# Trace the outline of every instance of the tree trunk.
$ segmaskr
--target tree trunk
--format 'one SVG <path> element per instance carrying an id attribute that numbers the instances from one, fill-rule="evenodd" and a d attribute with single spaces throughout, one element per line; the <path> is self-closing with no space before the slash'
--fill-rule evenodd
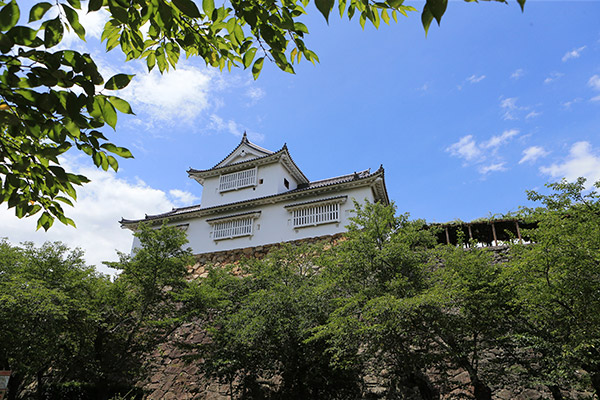
<path id="1" fill-rule="evenodd" d="M 600 399 L 600 372 L 596 371 L 592 372 L 590 372 L 590 376 L 593 389 L 596 395 L 596 397 Z"/>
<path id="2" fill-rule="evenodd" d="M 474 395 L 476 400 L 492 400 L 492 390 L 476 376 L 470 378 L 474 387 Z"/>
<path id="3" fill-rule="evenodd" d="M 551 393 L 554 400 L 563 400 L 563 398 L 562 394 L 558 385 L 548 385 L 548 387 Z"/>
<path id="4" fill-rule="evenodd" d="M 432 383 L 428 376 L 420 371 L 411 374 L 412 381 L 413 379 L 418 388 L 422 399 L 425 400 L 439 400 L 440 396 L 439 392 Z"/>
<path id="5" fill-rule="evenodd" d="M 36 380 L 37 386 L 36 391 L 37 399 L 39 400 L 43 400 L 43 392 L 44 394 L 43 387 L 43 376 L 44 370 L 39 370 L 36 374 Z"/>
<path id="6" fill-rule="evenodd" d="M 461 359 L 459 365 L 463 368 L 468 372 L 471 383 L 474 388 L 474 396 L 476 400 L 492 400 L 492 390 L 484 382 L 479 379 L 477 372 L 469 362 L 465 359 Z"/>
<path id="7" fill-rule="evenodd" d="M 16 373 L 13 372 L 10 378 L 9 379 L 8 386 L 8 390 L 6 400 L 16 400 L 19 393 L 19 389 L 22 383 L 23 379 L 23 378 L 20 374 Z"/>

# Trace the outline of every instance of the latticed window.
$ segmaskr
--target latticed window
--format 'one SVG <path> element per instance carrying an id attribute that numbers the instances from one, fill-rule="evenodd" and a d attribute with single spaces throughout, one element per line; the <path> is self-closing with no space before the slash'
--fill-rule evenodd
<path id="1" fill-rule="evenodd" d="M 299 208 L 293 210 L 293 227 L 299 227 L 323 224 L 333 222 L 340 222 L 340 205 L 337 201 L 336 203 L 329 203 Z"/>
<path id="2" fill-rule="evenodd" d="M 219 185 L 219 191 L 221 192 L 238 189 L 242 188 L 256 185 L 257 168 L 240 171 L 233 173 L 220 176 Z"/>
<path id="3" fill-rule="evenodd" d="M 249 217 L 245 218 L 241 218 L 219 222 L 215 222 L 213 225 L 213 240 L 225 239 L 242 236 L 252 235 L 253 221 L 255 217 Z"/>

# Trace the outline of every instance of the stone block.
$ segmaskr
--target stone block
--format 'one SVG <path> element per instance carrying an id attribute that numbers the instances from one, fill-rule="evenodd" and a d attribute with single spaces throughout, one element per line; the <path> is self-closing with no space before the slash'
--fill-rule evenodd
<path id="1" fill-rule="evenodd" d="M 543 398 L 543 394 L 538 391 L 534 389 L 525 389 L 513 399 L 518 400 L 539 400 Z"/>
<path id="2" fill-rule="evenodd" d="M 514 396 L 514 395 L 510 390 L 506 389 L 501 389 L 493 395 L 493 398 L 499 400 L 510 400 L 515 397 Z"/>

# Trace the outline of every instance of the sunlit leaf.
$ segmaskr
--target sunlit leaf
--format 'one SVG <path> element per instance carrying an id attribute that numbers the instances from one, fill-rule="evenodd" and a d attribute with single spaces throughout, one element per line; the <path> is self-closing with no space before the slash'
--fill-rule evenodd
<path id="1" fill-rule="evenodd" d="M 53 5 L 47 2 L 40 2 L 32 7 L 30 11 L 29 18 L 29 22 L 32 22 L 40 20 L 45 14 L 52 6 Z"/>
<path id="2" fill-rule="evenodd" d="M 197 18 L 201 17 L 200 11 L 194 2 L 190 0 L 173 0 L 173 4 L 181 11 L 187 16 L 193 18 Z M 214 4 L 213 7 L 214 10 Z"/>
<path id="3" fill-rule="evenodd" d="M 125 88 L 130 82 L 131 80 L 135 75 L 119 74 L 117 74 L 110 78 L 106 83 L 104 87 L 105 89 L 110 90 L 117 90 Z"/>
<path id="4" fill-rule="evenodd" d="M 19 8 L 17 4 L 16 0 L 13 0 L 2 8 L 0 11 L 0 30 L 7 31 L 15 26 L 19 20 L 20 14 Z"/>
<path id="5" fill-rule="evenodd" d="M 255 80 L 257 79 L 262 69 L 264 61 L 264 57 L 260 57 L 262 58 L 257 59 L 253 65 L 252 69 L 252 73 Z"/>

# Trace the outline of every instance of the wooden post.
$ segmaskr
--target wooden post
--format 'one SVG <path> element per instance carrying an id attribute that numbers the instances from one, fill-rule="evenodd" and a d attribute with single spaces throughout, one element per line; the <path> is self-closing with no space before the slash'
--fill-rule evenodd
<path id="1" fill-rule="evenodd" d="M 466 226 L 468 226 L 469 240 L 469 248 L 471 244 L 471 242 L 473 239 L 472 231 L 471 226 L 471 224 L 470 223 Z"/>
<path id="2" fill-rule="evenodd" d="M 497 248 L 498 244 L 497 237 L 496 233 L 495 226 L 494 222 L 491 223 L 493 236 L 494 242 L 494 244 Z"/>
<path id="3" fill-rule="evenodd" d="M 449 231 L 447 225 L 445 228 L 446 240 L 448 245 L 450 244 Z"/>
<path id="4" fill-rule="evenodd" d="M 519 225 L 518 220 L 515 220 L 515 224 L 518 238 L 520 243 L 522 244 L 523 242 L 520 232 L 520 228 Z"/>

